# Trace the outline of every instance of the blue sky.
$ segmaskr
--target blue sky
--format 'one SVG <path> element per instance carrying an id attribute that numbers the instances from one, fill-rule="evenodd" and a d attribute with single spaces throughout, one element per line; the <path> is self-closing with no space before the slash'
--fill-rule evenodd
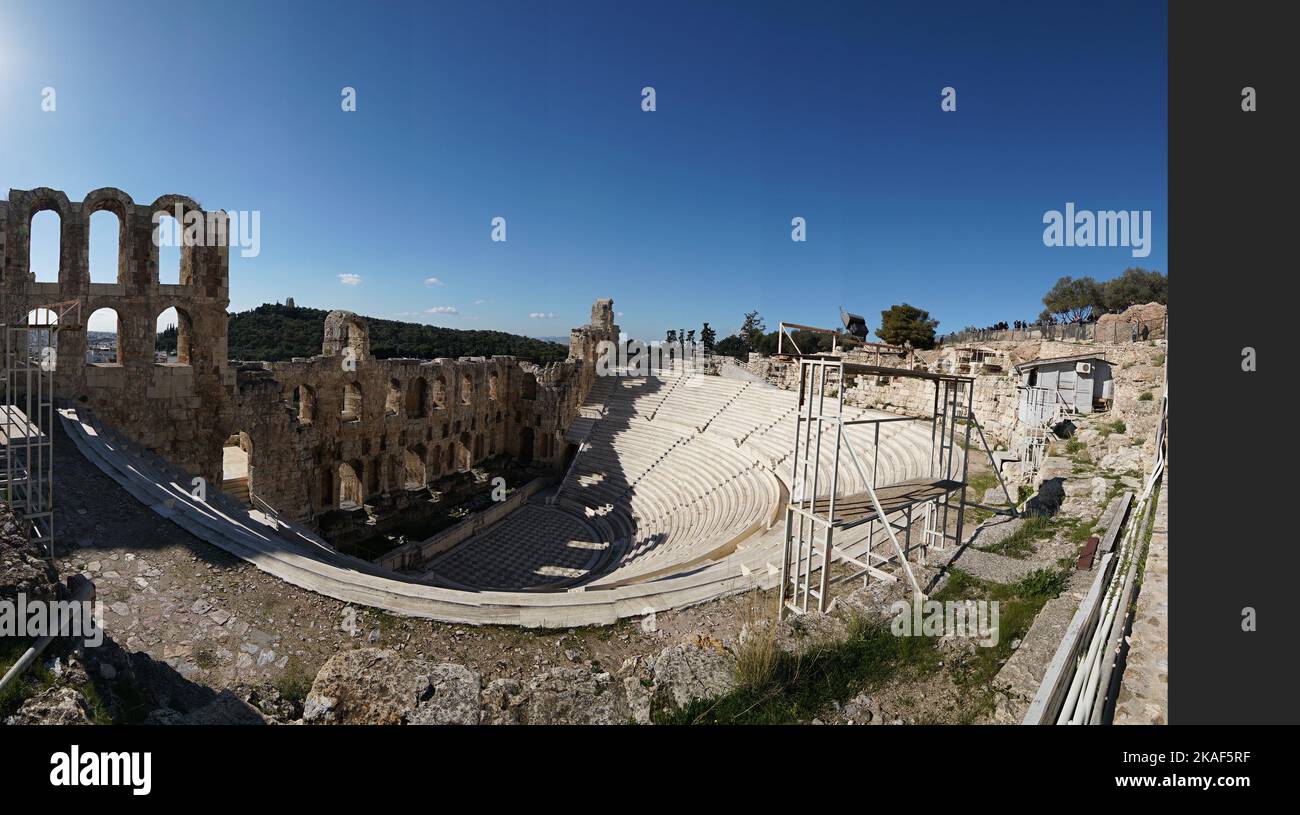
<path id="1" fill-rule="evenodd" d="M 119 186 L 142 204 L 170 191 L 190 195 L 207 208 L 261 212 L 261 253 L 255 258 L 231 257 L 231 309 L 294 297 L 298 304 L 457 327 L 557 336 L 587 321 L 592 299 L 613 296 L 625 332 L 646 339 L 709 321 L 725 335 L 753 308 L 767 319 L 833 326 L 840 303 L 877 325 L 880 309 L 903 300 L 928 309 L 945 330 L 1037 316 L 1042 293 L 1061 275 L 1110 278 L 1132 264 L 1166 271 L 1166 10 L 1164 4 L 770 3 L 393 3 L 384 15 L 359 3 L 173 3 L 164 5 L 49 2 L 0 5 L 0 189 L 51 186 L 78 200 L 97 186 Z M 1080 209 L 1152 210 L 1151 255 L 1135 259 L 1128 248 L 1044 247 L 1042 214 L 1071 201 Z M 114 264 L 112 231 L 92 224 L 91 265 L 97 279 Z M 34 264 L 49 266 L 54 226 L 34 224 Z M 940 111 L 940 89 L 957 88 L 957 112 Z M 807 242 L 789 239 L 794 216 L 807 220 Z M 357 89 L 357 111 L 341 111 L 342 87 Z M 641 111 L 642 87 L 656 88 L 657 111 Z M 507 218 L 507 241 L 489 239 L 495 216 Z M 57 90 L 57 111 L 40 110 L 44 87 Z"/>

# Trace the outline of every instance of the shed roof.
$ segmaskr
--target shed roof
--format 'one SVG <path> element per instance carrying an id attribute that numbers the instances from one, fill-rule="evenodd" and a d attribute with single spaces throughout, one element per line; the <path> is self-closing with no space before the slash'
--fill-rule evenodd
<path id="1" fill-rule="evenodd" d="M 1017 364 L 1014 369 L 1018 372 L 1034 368 L 1044 365 L 1060 363 L 1087 361 L 1095 361 L 1109 363 L 1104 356 L 1096 354 L 1078 354 L 1066 356 L 1049 358 L 1041 358 Z"/>

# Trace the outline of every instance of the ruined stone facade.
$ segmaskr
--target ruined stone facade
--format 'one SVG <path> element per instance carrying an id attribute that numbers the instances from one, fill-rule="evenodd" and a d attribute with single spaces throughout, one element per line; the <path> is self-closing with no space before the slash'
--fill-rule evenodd
<path id="1" fill-rule="evenodd" d="M 596 349 L 601 341 L 618 338 L 610 299 L 595 302 L 592 324 L 572 330 L 570 359 L 543 368 L 508 357 L 421 360 L 372 358 L 366 321 L 348 311 L 333 311 L 326 319 L 320 356 L 230 369 L 227 362 L 228 250 L 225 212 L 205 212 L 191 198 L 169 194 L 142 206 L 118 189 L 102 188 L 76 203 L 55 189 L 11 190 L 7 201 L 0 201 L 0 322 L 19 326 L 35 308 L 56 307 L 65 315 L 59 326 L 55 379 L 56 398 L 87 406 L 107 424 L 213 484 L 221 484 L 223 447 L 233 435 L 249 455 L 249 488 L 262 502 L 305 521 L 323 512 L 419 490 L 443 474 L 463 470 L 499 453 L 558 466 L 565 462 L 564 434 L 594 381 Z M 159 283 L 159 247 L 154 235 L 156 213 L 195 219 L 204 226 L 206 239 L 180 248 L 180 283 Z M 91 283 L 88 265 L 90 215 L 101 210 L 111 211 L 120 221 L 117 282 Z M 37 282 L 29 267 L 32 216 L 47 209 L 58 214 L 61 224 L 58 282 Z M 116 362 L 86 363 L 88 319 L 101 307 L 115 310 L 118 324 Z M 174 307 L 178 316 L 177 362 L 155 362 L 156 323 L 161 312 Z"/>
<path id="2" fill-rule="evenodd" d="M 400 505 L 409 496 L 428 496 L 427 485 L 446 475 L 468 469 L 500 453 L 521 461 L 563 466 L 568 452 L 562 439 L 594 380 L 597 343 L 617 336 L 618 328 L 609 320 L 572 330 L 570 359 L 542 368 L 509 356 L 431 360 L 372 358 L 365 320 L 345 310 L 327 315 L 321 355 L 306 359 L 246 366 L 238 369 L 235 431 L 249 455 L 249 488 L 256 497 L 292 517 L 307 520 L 325 512 L 368 504 Z"/>
<path id="3" fill-rule="evenodd" d="M 154 239 L 155 213 L 193 215 L 212 232 L 225 236 L 225 212 L 204 212 L 193 199 L 168 194 L 147 205 L 136 204 L 128 194 L 112 187 L 95 190 L 78 203 L 57 190 L 41 188 L 10 191 L 8 201 L 0 201 L 0 323 L 20 326 L 34 309 L 69 303 L 59 329 L 54 386 L 57 397 L 89 406 L 104 420 L 187 469 L 219 484 L 222 464 L 221 442 L 233 415 L 234 376 L 227 366 L 228 249 L 225 243 L 181 247 L 179 284 L 159 283 L 159 248 Z M 101 210 L 112 212 L 119 222 L 119 251 L 116 283 L 91 283 L 88 265 L 90 216 Z M 58 282 L 37 282 L 30 269 L 30 231 L 33 216 L 48 209 L 60 217 Z M 116 363 L 86 363 L 87 321 L 100 308 L 113 308 L 119 325 Z M 162 312 L 174 307 L 177 313 L 178 351 L 176 363 L 155 362 L 156 321 Z"/>

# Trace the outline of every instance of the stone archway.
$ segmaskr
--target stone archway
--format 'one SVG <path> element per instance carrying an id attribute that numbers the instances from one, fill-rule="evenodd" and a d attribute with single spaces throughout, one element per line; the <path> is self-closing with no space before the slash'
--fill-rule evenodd
<path id="1" fill-rule="evenodd" d="M 532 462 L 535 442 L 533 429 L 530 427 L 526 427 L 521 430 L 519 440 L 519 448 L 517 458 L 520 464 L 528 464 Z"/>

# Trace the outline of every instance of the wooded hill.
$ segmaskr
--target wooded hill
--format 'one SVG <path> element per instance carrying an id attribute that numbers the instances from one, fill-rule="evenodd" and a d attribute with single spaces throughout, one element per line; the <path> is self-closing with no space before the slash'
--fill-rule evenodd
<path id="1" fill-rule="evenodd" d="M 524 360 L 544 364 L 565 359 L 569 353 L 566 346 L 500 331 L 452 329 L 421 324 L 365 317 L 369 325 L 371 354 L 378 358 L 400 357 L 430 359 L 441 357 L 512 355 Z M 229 355 L 231 359 L 254 361 L 283 361 L 295 357 L 309 357 L 320 353 L 325 318 L 329 312 L 323 310 L 274 304 L 264 304 L 252 310 L 229 314 L 228 331 Z"/>

